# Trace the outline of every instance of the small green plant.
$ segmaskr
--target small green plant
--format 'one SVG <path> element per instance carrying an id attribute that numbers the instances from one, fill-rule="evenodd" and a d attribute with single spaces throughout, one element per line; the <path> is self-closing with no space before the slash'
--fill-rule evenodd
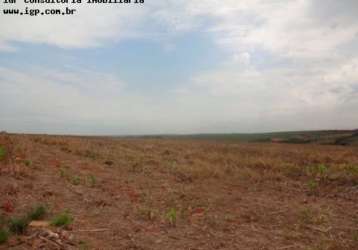
<path id="1" fill-rule="evenodd" d="M 4 229 L 0 229 L 0 244 L 6 243 L 9 237 L 9 233 L 8 231 Z"/>
<path id="2" fill-rule="evenodd" d="M 71 182 L 72 184 L 77 186 L 78 185 L 81 183 L 81 178 L 78 176 L 74 176 L 71 178 Z"/>
<path id="3" fill-rule="evenodd" d="M 28 218 L 31 220 L 38 220 L 43 219 L 47 212 L 47 210 L 45 206 L 43 205 L 39 205 L 33 208 L 32 209 L 28 214 Z"/>
<path id="4" fill-rule="evenodd" d="M 307 166 L 306 169 L 306 174 L 309 176 L 313 178 L 321 178 L 325 179 L 328 175 L 328 167 L 324 164 L 320 164 L 318 165 Z"/>
<path id="5" fill-rule="evenodd" d="M 320 176 L 325 176 L 327 174 L 328 170 L 328 169 L 324 164 L 320 164 L 319 166 L 318 164 L 317 171 Z"/>
<path id="6" fill-rule="evenodd" d="M 93 175 L 89 175 L 87 179 L 90 187 L 94 187 L 96 185 L 97 181 L 95 176 Z"/>
<path id="7" fill-rule="evenodd" d="M 322 164 L 321 164 L 317 166 L 317 172 L 316 177 L 319 178 L 319 179 L 324 181 L 327 180 L 328 176 L 328 169 L 326 165 Z"/>
<path id="8" fill-rule="evenodd" d="M 63 212 L 54 217 L 51 222 L 51 225 L 58 227 L 63 226 L 67 226 L 71 224 L 73 220 L 73 217 L 66 211 L 67 212 Z"/>
<path id="9" fill-rule="evenodd" d="M 60 176 L 61 178 L 65 178 L 66 176 L 66 170 L 62 168 L 60 170 Z"/>
<path id="10" fill-rule="evenodd" d="M 9 229 L 12 233 L 17 234 L 21 234 L 25 233 L 26 230 L 28 226 L 29 222 L 28 218 L 26 217 L 21 217 L 19 218 L 11 218 L 9 224 Z"/>
<path id="11" fill-rule="evenodd" d="M 25 166 L 30 167 L 32 165 L 32 161 L 28 160 L 25 160 L 24 162 Z"/>
<path id="12" fill-rule="evenodd" d="M 301 221 L 305 224 L 311 224 L 313 223 L 314 215 L 312 210 L 308 208 L 306 208 L 301 211 L 300 216 Z"/>
<path id="13" fill-rule="evenodd" d="M 314 180 L 310 180 L 307 184 L 309 191 L 312 193 L 316 192 L 318 188 L 318 182 Z"/>
<path id="14" fill-rule="evenodd" d="M 0 160 L 4 160 L 6 156 L 6 149 L 2 146 L 0 144 Z"/>
<path id="15" fill-rule="evenodd" d="M 175 226 L 177 221 L 177 210 L 174 208 L 172 208 L 167 212 L 166 217 L 168 220 L 169 221 L 170 225 Z"/>

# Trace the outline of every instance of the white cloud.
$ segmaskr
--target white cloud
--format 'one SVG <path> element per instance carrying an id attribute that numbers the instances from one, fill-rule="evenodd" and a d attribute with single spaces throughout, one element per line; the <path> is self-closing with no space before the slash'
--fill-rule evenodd
<path id="1" fill-rule="evenodd" d="M 339 46 L 353 39 L 358 34 L 357 7 L 356 1 L 348 0 L 341 2 L 329 0 L 326 4 L 316 0 L 294 0 L 290 1 L 274 0 L 255 0 L 249 1 L 227 0 L 200 0 L 195 1 L 177 0 L 158 0 L 146 2 L 143 6 L 133 5 L 89 5 L 84 3 L 79 5 L 69 4 L 70 8 L 77 8 L 78 13 L 73 16 L 44 16 L 36 17 L 0 15 L 0 22 L 7 25 L 0 25 L 0 44 L 10 46 L 12 41 L 43 43 L 64 47 L 83 47 L 98 46 L 132 36 L 147 36 L 151 31 L 153 36 L 164 27 L 168 31 L 173 34 L 190 31 L 206 31 L 211 33 L 219 45 L 232 51 L 236 54 L 246 53 L 257 48 L 265 49 L 283 56 L 297 57 L 329 56 Z M 56 8 L 63 5 L 44 5 L 40 8 Z M 21 2 L 14 6 L 24 8 L 25 4 Z M 3 4 L 2 8 L 11 6 Z"/>
<path id="2" fill-rule="evenodd" d="M 357 64 L 358 54 L 353 48 L 358 48 L 354 43 L 358 36 L 357 1 L 312 1 L 306 0 L 278 1 L 219 1 L 201 1 L 201 6 L 196 6 L 194 1 L 188 5 L 194 14 L 212 16 L 213 23 L 207 29 L 219 46 L 232 54 L 232 60 L 224 63 L 217 69 L 196 74 L 193 78 L 193 82 L 185 88 L 181 87 L 180 92 L 184 96 L 196 96 L 208 96 L 207 103 L 212 99 L 221 100 L 221 109 L 226 111 L 226 120 L 236 124 L 243 119 L 260 128 L 269 127 L 270 120 L 274 130 L 282 126 L 295 127 L 289 120 L 296 122 L 296 128 L 351 127 L 356 126 L 357 118 L 353 111 L 358 108 L 357 102 L 358 94 Z M 257 57 L 262 64 L 258 66 Z M 235 116 L 235 111 L 241 115 Z"/>
<path id="3" fill-rule="evenodd" d="M 181 87 L 177 93 L 182 99 L 182 104 L 190 104 L 193 110 L 199 109 L 207 124 L 211 124 L 216 120 L 226 126 L 232 124 L 229 128 L 233 131 L 265 131 L 285 129 L 306 129 L 355 128 L 358 121 L 358 117 L 355 111 L 358 107 L 358 96 L 357 59 L 342 62 L 338 68 L 335 64 L 316 65 L 311 63 L 304 67 L 285 67 L 262 69 L 256 69 L 252 67 L 243 67 L 242 62 L 226 64 L 217 69 L 198 73 L 186 87 Z M 197 103 L 204 103 L 207 107 L 198 107 Z"/>
<path id="4" fill-rule="evenodd" d="M 358 42 L 357 0 L 334 1 L 304 0 L 254 0 L 250 1 L 228 0 L 154 0 L 146 2 L 144 7 L 130 6 L 83 6 L 78 9 L 78 14 L 72 17 L 11 17 L 0 15 L 0 24 L 12 24 L 0 26 L 0 50 L 10 50 L 17 47 L 13 42 L 43 43 L 66 48 L 83 48 L 106 45 L 129 37 L 146 38 L 169 36 L 191 32 L 206 32 L 215 41 L 219 48 L 232 56 L 225 62 L 218 62 L 217 68 L 193 74 L 192 81 L 183 84 L 165 98 L 143 94 L 136 95 L 125 90 L 126 84 L 113 75 L 93 72 L 81 69 L 60 71 L 32 69 L 24 73 L 14 68 L 0 67 L 0 104 L 4 109 L 0 110 L 0 115 L 8 120 L 8 124 L 18 124 L 22 121 L 35 121 L 32 127 L 37 128 L 48 121 L 59 121 L 66 126 L 78 122 L 78 132 L 92 124 L 96 129 L 107 126 L 107 130 L 116 133 L 132 132 L 137 133 L 247 131 L 314 128 L 353 128 L 358 122 L 358 118 L 355 114 L 358 107 Z M 176 49 L 175 43 L 166 43 L 164 49 L 168 51 Z"/>
<path id="5" fill-rule="evenodd" d="M 298 57 L 311 58 L 337 56 L 337 47 L 350 41 L 356 37 L 358 33 L 358 22 L 356 18 L 358 10 L 356 1 L 330 1 L 322 3 L 321 1 L 313 0 L 304 0 L 282 1 L 278 0 L 265 1 L 261 0 L 249 1 L 239 1 L 225 0 L 221 1 L 209 0 L 204 1 L 191 1 L 188 4 L 188 12 L 207 16 L 213 18 L 213 24 L 207 30 L 213 33 L 215 40 L 224 48 L 231 50 L 235 54 L 257 49 L 263 49 L 280 56 L 294 58 Z"/>

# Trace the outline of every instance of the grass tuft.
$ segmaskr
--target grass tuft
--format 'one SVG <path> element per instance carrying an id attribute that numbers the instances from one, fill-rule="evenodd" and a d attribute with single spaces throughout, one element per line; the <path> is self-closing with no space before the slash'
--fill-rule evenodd
<path id="1" fill-rule="evenodd" d="M 166 217 L 168 220 L 169 221 L 170 225 L 175 226 L 177 221 L 177 210 L 174 208 L 172 208 L 167 212 Z"/>
<path id="2" fill-rule="evenodd" d="M 96 177 L 93 175 L 89 175 L 87 179 L 88 181 L 88 183 L 90 187 L 94 187 L 96 185 L 97 181 Z"/>

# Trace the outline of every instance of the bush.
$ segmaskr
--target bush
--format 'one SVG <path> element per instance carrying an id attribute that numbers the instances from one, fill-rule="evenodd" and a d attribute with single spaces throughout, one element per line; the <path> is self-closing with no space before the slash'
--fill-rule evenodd
<path id="1" fill-rule="evenodd" d="M 4 160 L 6 156 L 6 149 L 2 146 L 0 144 L 0 160 Z"/>
<path id="2" fill-rule="evenodd" d="M 27 167 L 30 167 L 32 165 L 32 161 L 28 160 L 25 160 L 24 163 Z"/>
<path id="3" fill-rule="evenodd" d="M 9 233 L 8 231 L 4 229 L 0 229 L 0 244 L 2 244 L 6 242 L 7 242 L 7 241 L 9 237 Z"/>
<path id="4" fill-rule="evenodd" d="M 47 211 L 46 207 L 42 205 L 39 205 L 35 207 L 28 213 L 28 219 L 33 220 L 37 220 L 44 219 L 42 218 L 46 215 Z"/>
<path id="5" fill-rule="evenodd" d="M 73 176 L 71 180 L 71 183 L 76 186 L 80 184 L 81 182 L 81 178 L 78 176 Z"/>
<path id="6" fill-rule="evenodd" d="M 25 217 L 22 217 L 18 218 L 11 218 L 9 224 L 9 230 L 13 233 L 17 234 L 21 234 L 25 233 L 26 230 L 29 223 L 28 219 Z"/>
<path id="7" fill-rule="evenodd" d="M 62 226 L 67 226 L 71 224 L 73 220 L 72 216 L 67 212 L 64 212 L 54 217 L 51 222 L 51 225 L 59 227 Z"/>

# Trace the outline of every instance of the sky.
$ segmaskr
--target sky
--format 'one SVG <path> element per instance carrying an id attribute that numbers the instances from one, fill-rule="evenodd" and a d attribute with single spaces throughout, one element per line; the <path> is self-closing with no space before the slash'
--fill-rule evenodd
<path id="1" fill-rule="evenodd" d="M 358 0 L 352 0 L 170 0 L 147 0 L 141 5 L 76 5 L 77 14 L 70 16 L 12 16 L 0 14 L 0 129 L 10 132 L 31 133 L 125 135 L 130 134 L 247 133 L 259 132 L 328 129 L 358 129 Z M 14 6 L 24 8 L 22 0 L 18 0 Z M 11 6 L 0 1 L 0 10 Z M 39 6 L 55 8 L 56 4 Z"/>

